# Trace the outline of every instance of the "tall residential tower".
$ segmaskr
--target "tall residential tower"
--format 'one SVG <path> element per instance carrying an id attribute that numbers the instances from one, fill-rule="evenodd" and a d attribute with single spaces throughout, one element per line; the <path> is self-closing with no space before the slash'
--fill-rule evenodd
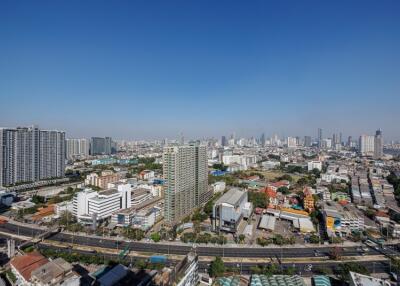
<path id="1" fill-rule="evenodd" d="M 75 158 L 85 158 L 89 156 L 89 147 L 90 147 L 88 139 L 66 139 L 66 156 L 68 160 L 71 160 Z"/>
<path id="2" fill-rule="evenodd" d="M 377 130 L 375 135 L 374 142 L 374 157 L 377 159 L 379 159 L 383 157 L 383 138 L 381 129 Z"/>
<path id="3" fill-rule="evenodd" d="M 37 127 L 34 126 L 30 127 L 6 128 L 0 128 L 0 186 L 8 186 L 20 183 L 63 177 L 65 172 L 65 133 L 59 131 L 41 130 Z"/>
<path id="4" fill-rule="evenodd" d="M 163 174 L 166 181 L 165 200 L 165 211 L 164 216 L 167 222 L 171 224 L 175 224 L 188 215 L 196 208 L 207 201 L 208 187 L 207 154 L 206 146 L 202 146 L 197 143 L 192 145 L 184 145 L 164 147 L 163 156 Z"/>

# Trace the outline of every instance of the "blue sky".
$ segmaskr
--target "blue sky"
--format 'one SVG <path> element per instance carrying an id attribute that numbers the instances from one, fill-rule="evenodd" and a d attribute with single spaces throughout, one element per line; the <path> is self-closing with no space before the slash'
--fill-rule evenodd
<path id="1" fill-rule="evenodd" d="M 0 99 L 1 105 L 0 126 L 9 126 L 37 124 L 44 128 L 64 129 L 69 137 L 110 135 L 115 138 L 137 139 L 177 137 L 181 131 L 188 138 L 227 135 L 233 132 L 243 136 L 278 133 L 283 136 L 309 135 L 316 136 L 318 127 L 323 127 L 327 136 L 340 131 L 345 135 L 356 136 L 382 128 L 387 139 L 400 139 L 400 1 L 144 1 L 0 1 Z"/>

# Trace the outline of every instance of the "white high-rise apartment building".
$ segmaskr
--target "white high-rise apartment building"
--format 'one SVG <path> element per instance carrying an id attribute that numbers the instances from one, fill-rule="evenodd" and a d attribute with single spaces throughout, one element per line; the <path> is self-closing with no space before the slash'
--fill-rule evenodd
<path id="1" fill-rule="evenodd" d="M 87 158 L 89 155 L 89 151 L 90 141 L 87 139 L 66 139 L 66 146 L 67 150 L 66 155 L 68 160 L 72 160 L 76 158 Z"/>
<path id="2" fill-rule="evenodd" d="M 54 131 L 40 130 L 35 126 L 30 127 L 6 128 L 0 128 L 0 186 L 10 186 L 18 183 L 33 182 L 46 179 L 63 177 L 65 172 L 65 133 L 60 131 Z"/>
<path id="3" fill-rule="evenodd" d="M 371 156 L 374 154 L 375 148 L 375 137 L 371 135 L 361 135 L 359 139 L 359 150 L 362 156 Z"/>
<path id="4" fill-rule="evenodd" d="M 164 216 L 167 222 L 171 224 L 177 223 L 183 218 L 188 215 L 196 208 L 205 202 L 205 197 L 208 192 L 207 150 L 206 146 L 196 145 L 185 145 L 164 147 L 163 156 L 163 174 L 166 181 L 165 198 L 165 209 Z"/>
<path id="5" fill-rule="evenodd" d="M 297 141 L 295 137 L 287 137 L 287 147 L 289 148 L 293 148 L 297 147 Z"/>

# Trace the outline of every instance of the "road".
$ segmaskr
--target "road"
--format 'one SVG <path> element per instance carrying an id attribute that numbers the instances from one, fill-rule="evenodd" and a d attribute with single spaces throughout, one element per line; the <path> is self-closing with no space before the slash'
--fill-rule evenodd
<path id="1" fill-rule="evenodd" d="M 331 263 L 329 261 L 325 262 L 284 263 L 281 264 L 282 269 L 290 268 L 294 268 L 296 273 L 303 276 L 309 276 L 313 275 L 313 270 L 318 268 L 331 269 L 333 272 L 341 262 Z M 357 263 L 367 268 L 370 273 L 388 273 L 390 270 L 390 264 L 386 261 L 358 261 Z M 225 262 L 225 267 L 238 269 L 241 274 L 247 275 L 252 274 L 252 268 L 264 263 L 248 262 L 241 263 L 239 259 L 238 262 Z M 74 249 L 73 252 L 94 256 L 98 256 L 106 262 L 108 260 L 120 261 L 117 254 L 103 253 L 94 253 L 90 251 Z M 204 273 L 208 271 L 209 267 L 209 262 L 200 260 L 199 263 L 199 272 Z M 39 244 L 39 248 L 46 249 L 52 249 L 58 251 L 73 251 L 70 249 L 61 249 L 55 246 Z M 125 262 L 133 264 L 139 258 L 130 256 L 123 259 Z M 167 264 L 175 265 L 179 261 L 169 260 Z M 311 269 L 308 267 L 312 265 Z"/>
<path id="2" fill-rule="evenodd" d="M 220 246 L 209 246 L 197 246 L 196 251 L 201 256 L 239 257 L 258 258 L 291 258 L 312 257 L 316 256 L 315 251 L 318 248 L 318 256 L 328 256 L 332 248 L 328 246 L 314 247 L 280 247 L 272 248 L 252 247 L 240 245 L 236 247 Z M 46 239 L 49 240 L 78 244 L 88 246 L 99 246 L 112 249 L 124 249 L 128 246 L 131 251 L 150 253 L 185 255 L 193 248 L 189 245 L 142 242 L 133 242 L 108 238 L 104 238 L 91 236 L 73 235 L 65 233 L 58 233 Z M 43 230 L 38 229 L 25 226 L 21 226 L 9 223 L 0 225 L 0 231 L 19 235 L 30 236 L 35 236 L 41 234 Z M 361 256 L 363 251 L 354 246 L 352 247 L 342 247 L 343 251 L 341 256 Z M 385 250 L 370 248 L 368 255 L 389 254 L 397 254 L 397 252 L 389 248 Z"/>

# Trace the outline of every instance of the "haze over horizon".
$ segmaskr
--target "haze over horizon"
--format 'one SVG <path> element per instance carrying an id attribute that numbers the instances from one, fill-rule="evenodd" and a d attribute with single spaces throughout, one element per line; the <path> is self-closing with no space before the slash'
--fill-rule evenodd
<path id="1" fill-rule="evenodd" d="M 385 140 L 400 140 L 400 120 L 400 1 L 334 1 L 330 3 L 318 1 L 256 1 L 252 2 L 226 1 L 119 1 L 118 5 L 110 1 L 1 1 L 0 8 L 0 97 L 2 108 L 0 114 L 0 126 L 16 127 L 37 124 L 42 128 L 65 130 L 68 137 L 110 136 L 117 139 L 148 139 L 177 138 L 181 132 L 188 138 L 228 136 L 232 133 L 242 136 L 255 136 L 277 134 L 281 136 L 316 136 L 318 127 L 323 128 L 325 138 L 342 131 L 344 138 L 349 135 L 372 134 L 381 127 Z"/>

